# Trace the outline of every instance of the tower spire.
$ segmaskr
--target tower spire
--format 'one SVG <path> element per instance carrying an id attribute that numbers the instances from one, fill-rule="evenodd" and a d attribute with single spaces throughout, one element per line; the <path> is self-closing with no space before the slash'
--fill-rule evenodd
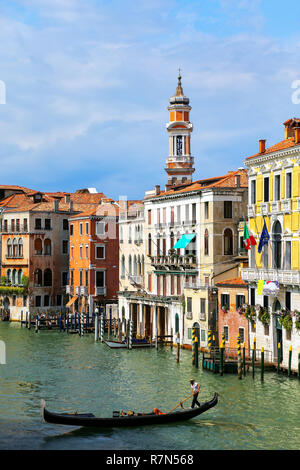
<path id="1" fill-rule="evenodd" d="M 168 108 L 170 115 L 170 120 L 166 127 L 169 135 L 169 155 L 166 162 L 166 166 L 165 170 L 168 176 L 168 182 L 166 187 L 170 187 L 174 185 L 185 183 L 192 182 L 192 175 L 195 170 L 193 169 L 194 158 L 191 154 L 191 133 L 193 129 L 193 126 L 189 119 L 189 115 L 191 108 L 189 105 L 189 99 L 184 95 L 181 82 L 181 71 L 179 67 L 178 74 L 178 81 L 175 94 L 170 99 L 170 104 Z"/>

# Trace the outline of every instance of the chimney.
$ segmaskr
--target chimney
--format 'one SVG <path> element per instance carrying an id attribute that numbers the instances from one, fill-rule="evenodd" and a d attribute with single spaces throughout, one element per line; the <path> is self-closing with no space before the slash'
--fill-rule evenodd
<path id="1" fill-rule="evenodd" d="M 296 127 L 294 130 L 295 140 L 295 144 L 299 144 L 300 142 L 300 127 Z"/>
<path id="2" fill-rule="evenodd" d="M 236 175 L 235 176 L 235 187 L 240 188 L 240 175 L 238 174 Z"/>
<path id="3" fill-rule="evenodd" d="M 73 201 L 70 200 L 69 203 L 69 211 L 72 212 L 73 210 Z"/>
<path id="4" fill-rule="evenodd" d="M 65 196 L 65 203 L 69 203 L 70 201 L 70 196 L 71 195 L 67 194 Z"/>
<path id="5" fill-rule="evenodd" d="M 264 153 L 265 151 L 265 145 L 266 141 L 265 139 L 261 139 L 260 141 L 259 139 L 259 153 Z"/>
<path id="6" fill-rule="evenodd" d="M 155 185 L 155 195 L 159 195 L 160 193 L 160 185 Z"/>

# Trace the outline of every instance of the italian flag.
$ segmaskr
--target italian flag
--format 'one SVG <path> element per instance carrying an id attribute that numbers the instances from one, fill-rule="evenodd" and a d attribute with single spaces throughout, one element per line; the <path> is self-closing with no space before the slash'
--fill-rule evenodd
<path id="1" fill-rule="evenodd" d="M 244 223 L 244 227 L 243 242 L 245 246 L 245 247 L 248 251 L 251 247 L 252 246 L 256 245 L 256 241 L 254 237 L 251 235 L 249 235 L 248 229 L 245 221 Z"/>

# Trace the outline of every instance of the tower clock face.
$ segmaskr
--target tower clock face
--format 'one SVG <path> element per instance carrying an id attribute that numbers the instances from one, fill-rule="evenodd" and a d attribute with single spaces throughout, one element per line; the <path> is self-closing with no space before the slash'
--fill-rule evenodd
<path id="1" fill-rule="evenodd" d="M 182 155 L 182 136 L 176 136 L 176 151 L 177 155 Z"/>

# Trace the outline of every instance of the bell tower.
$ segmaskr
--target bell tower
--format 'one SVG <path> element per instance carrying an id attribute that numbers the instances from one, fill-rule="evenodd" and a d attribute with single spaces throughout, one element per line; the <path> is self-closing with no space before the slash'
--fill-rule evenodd
<path id="1" fill-rule="evenodd" d="M 191 154 L 191 134 L 193 130 L 193 126 L 189 119 L 191 108 L 189 105 L 189 98 L 185 97 L 183 91 L 181 81 L 180 69 L 179 68 L 178 82 L 175 94 L 170 99 L 170 104 L 168 108 L 170 115 L 170 119 L 166 126 L 169 136 L 169 155 L 166 161 L 166 166 L 165 170 L 168 176 L 168 181 L 166 188 L 179 184 L 192 182 L 192 175 L 195 170 L 193 166 L 194 164 L 194 158 Z"/>

